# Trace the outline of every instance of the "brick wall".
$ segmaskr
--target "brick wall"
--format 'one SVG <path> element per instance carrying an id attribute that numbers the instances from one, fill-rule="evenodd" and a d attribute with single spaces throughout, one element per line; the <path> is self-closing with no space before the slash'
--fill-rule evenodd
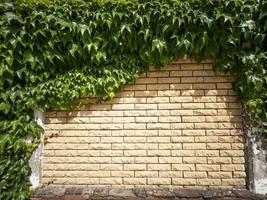
<path id="1" fill-rule="evenodd" d="M 44 153 L 43 178 L 41 182 L 45 185 L 88 186 L 139 187 L 157 186 L 168 187 L 196 187 L 237 188 L 244 187 L 245 183 L 243 140 L 241 128 L 240 105 L 236 100 L 236 95 L 231 88 L 232 78 L 228 75 L 213 73 L 210 63 L 197 64 L 189 60 L 181 60 L 165 67 L 159 71 L 152 69 L 134 82 L 132 85 L 128 85 L 112 100 L 100 103 L 97 99 L 83 98 L 79 100 L 85 104 L 79 109 L 68 112 L 56 111 L 46 113 L 45 126 L 45 133 L 46 143 Z"/>

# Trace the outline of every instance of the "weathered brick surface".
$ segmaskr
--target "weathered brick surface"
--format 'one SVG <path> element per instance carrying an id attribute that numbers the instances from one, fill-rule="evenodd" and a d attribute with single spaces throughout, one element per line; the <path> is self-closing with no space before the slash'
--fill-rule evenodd
<path id="1" fill-rule="evenodd" d="M 197 64 L 189 60 L 183 60 L 167 66 L 158 72 L 152 66 L 150 71 L 143 75 L 132 84 L 127 86 L 112 100 L 104 102 L 85 97 L 80 100 L 85 103 L 81 108 L 67 112 L 60 111 L 46 112 L 45 131 L 46 142 L 44 154 L 43 177 L 42 181 L 43 185 L 67 186 L 89 186 L 93 185 L 119 187 L 142 187 L 146 186 L 208 188 L 243 188 L 245 184 L 243 138 L 241 128 L 240 105 L 236 100 L 236 95 L 232 90 L 231 85 L 233 78 L 228 75 L 213 72 L 210 63 Z"/>

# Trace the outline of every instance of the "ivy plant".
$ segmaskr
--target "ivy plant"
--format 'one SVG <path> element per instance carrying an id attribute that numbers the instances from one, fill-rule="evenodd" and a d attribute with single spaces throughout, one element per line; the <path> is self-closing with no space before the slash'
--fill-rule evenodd
<path id="1" fill-rule="evenodd" d="M 33 109 L 38 109 L 43 111 L 55 108 L 68 108 L 73 101 L 84 95 L 88 95 L 105 100 L 112 98 L 126 84 L 131 82 L 148 69 L 148 65 L 154 65 L 159 68 L 175 59 L 181 58 L 187 55 L 199 61 L 207 58 L 215 60 L 214 69 L 231 73 L 237 78 L 234 86 L 251 119 L 251 123 L 260 127 L 265 135 L 267 131 L 267 42 L 266 38 L 267 26 L 267 4 L 266 0 L 147 0 L 23 0 L 0 0 L 0 199 L 11 200 L 20 200 L 29 199 L 30 193 L 30 187 L 29 176 L 31 172 L 28 161 L 33 151 L 38 144 L 42 129 L 34 120 Z"/>

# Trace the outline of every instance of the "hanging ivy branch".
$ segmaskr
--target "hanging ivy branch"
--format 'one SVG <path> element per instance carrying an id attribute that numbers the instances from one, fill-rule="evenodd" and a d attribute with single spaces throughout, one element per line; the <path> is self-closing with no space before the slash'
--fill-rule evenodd
<path id="1" fill-rule="evenodd" d="M 250 117 L 266 134 L 267 126 L 267 42 L 266 38 L 267 26 L 267 0 L 192 0 L 188 1 L 168 0 L 109 0 L 95 1 L 77 0 L 23 0 L 9 1 L 1 0 L 0 5 L 0 199 L 14 199 L 18 200 L 29 199 L 30 191 L 29 175 L 31 171 L 28 164 L 28 160 L 39 141 L 39 137 L 43 130 L 35 121 L 32 113 L 33 109 L 47 110 L 54 108 L 68 108 L 72 101 L 84 95 L 90 95 L 104 100 L 112 98 L 124 85 L 132 81 L 148 69 L 151 64 L 160 67 L 186 55 L 191 56 L 199 61 L 205 58 L 215 59 L 215 69 L 230 72 L 237 78 L 234 88 L 238 93 L 247 110 Z"/>

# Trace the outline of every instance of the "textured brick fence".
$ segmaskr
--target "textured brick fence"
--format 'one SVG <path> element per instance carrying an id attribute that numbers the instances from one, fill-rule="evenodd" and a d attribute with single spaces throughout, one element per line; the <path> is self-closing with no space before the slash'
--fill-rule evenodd
<path id="1" fill-rule="evenodd" d="M 143 187 L 168 187 L 177 188 L 181 187 L 202 188 L 244 188 L 245 184 L 244 155 L 244 148 L 240 112 L 240 105 L 236 100 L 236 95 L 232 90 L 232 78 L 228 75 L 213 73 L 210 63 L 197 64 L 189 60 L 183 60 L 167 66 L 159 71 L 152 69 L 134 82 L 134 84 L 126 86 L 114 99 L 104 102 L 84 97 L 80 100 L 86 104 L 79 109 L 67 112 L 57 111 L 46 113 L 45 128 L 46 143 L 44 153 L 43 177 L 42 181 L 43 185 L 64 186 L 109 186 L 122 188 Z"/>

